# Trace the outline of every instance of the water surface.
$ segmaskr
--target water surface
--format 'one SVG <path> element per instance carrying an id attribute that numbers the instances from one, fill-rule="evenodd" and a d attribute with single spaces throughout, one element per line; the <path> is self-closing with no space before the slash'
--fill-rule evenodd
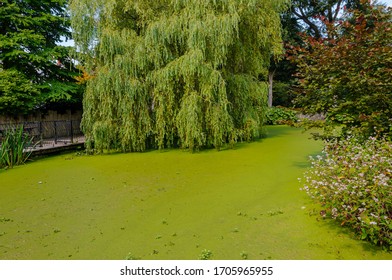
<path id="1" fill-rule="evenodd" d="M 321 143 L 312 140 L 299 129 L 281 126 L 268 127 L 268 137 L 257 142 L 240 144 L 234 148 L 222 151 L 211 150 L 195 153 L 179 150 L 157 151 L 142 153 L 116 154 L 92 156 L 78 156 L 73 153 L 45 158 L 7 171 L 0 171 L 0 259 L 122 259 L 129 258 L 152 259 L 198 259 L 204 249 L 212 251 L 212 259 L 392 259 L 392 255 L 355 238 L 351 232 L 342 228 L 335 223 L 322 219 L 307 195 L 299 190 L 300 186 L 297 180 L 308 166 L 307 157 L 321 152 Z"/>

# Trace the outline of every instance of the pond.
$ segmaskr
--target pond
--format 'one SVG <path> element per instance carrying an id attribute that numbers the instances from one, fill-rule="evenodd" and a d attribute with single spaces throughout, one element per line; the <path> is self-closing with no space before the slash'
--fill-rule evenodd
<path id="1" fill-rule="evenodd" d="M 308 156 L 321 152 L 322 144 L 310 139 L 310 135 L 300 129 L 282 126 L 267 127 L 267 137 L 257 142 L 238 144 L 235 148 L 221 151 L 211 150 L 194 153 L 180 150 L 153 151 L 144 153 L 112 154 L 89 156 L 79 156 L 73 153 L 49 157 L 6 171 L 0 171 L 0 259 L 197 259 L 207 252 L 214 259 L 392 259 L 392 255 L 355 238 L 353 234 L 332 221 L 322 219 L 318 209 L 300 188 L 297 178 L 301 177 L 308 164 Z"/>

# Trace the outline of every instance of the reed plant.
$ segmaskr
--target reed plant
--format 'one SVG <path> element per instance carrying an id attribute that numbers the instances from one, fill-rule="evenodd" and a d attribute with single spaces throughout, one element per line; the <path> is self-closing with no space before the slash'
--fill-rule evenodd
<path id="1" fill-rule="evenodd" d="M 24 132 L 23 126 L 18 127 L 6 129 L 4 133 L 3 138 L 0 142 L 0 168 L 12 168 L 16 165 L 20 165 L 25 163 L 31 155 L 33 149 L 31 149 L 33 140 L 29 135 Z"/>

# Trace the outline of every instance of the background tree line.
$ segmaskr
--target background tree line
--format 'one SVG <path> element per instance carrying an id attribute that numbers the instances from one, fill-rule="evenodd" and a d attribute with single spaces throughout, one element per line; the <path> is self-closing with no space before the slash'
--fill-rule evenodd
<path id="1" fill-rule="evenodd" d="M 67 1 L 7 1 L 0 2 L 0 114 L 26 113 L 39 109 L 73 104 L 80 107 L 86 86 L 84 129 L 100 147 L 113 147 L 113 143 L 123 143 L 116 147 L 128 150 L 143 150 L 146 145 L 161 147 L 177 145 L 189 147 L 216 146 L 240 140 L 249 140 L 261 135 L 267 99 L 269 105 L 301 108 L 307 113 L 328 113 L 327 123 L 346 127 L 361 127 L 369 133 L 389 131 L 390 116 L 391 56 L 389 31 L 391 11 L 375 2 L 364 0 L 298 0 L 282 1 L 249 1 L 247 5 L 237 1 L 215 1 L 213 5 L 208 1 L 199 6 L 191 1 L 158 1 L 150 6 L 143 1 L 70 1 L 70 12 Z M 74 34 L 80 52 L 78 58 L 85 68 L 78 69 L 71 58 L 72 48 L 58 45 L 62 40 L 71 38 L 70 23 L 71 12 L 73 16 Z M 133 92 L 132 98 L 125 98 L 116 92 Z M 110 111 L 96 109 L 107 105 Z M 284 49 L 280 48 L 280 35 L 284 43 Z M 100 111 L 103 117 L 98 116 L 94 111 Z M 130 79 L 124 84 L 125 75 Z M 114 126 L 119 130 L 106 129 Z M 143 96 L 142 91 L 151 91 Z M 317 73 L 308 69 L 319 69 Z M 126 129 L 121 122 L 127 123 Z"/>

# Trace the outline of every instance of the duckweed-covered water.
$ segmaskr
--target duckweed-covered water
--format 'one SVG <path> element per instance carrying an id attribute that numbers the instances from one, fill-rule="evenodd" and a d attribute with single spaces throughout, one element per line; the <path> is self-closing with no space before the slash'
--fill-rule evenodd
<path id="1" fill-rule="evenodd" d="M 286 127 L 268 127 L 268 137 L 258 142 L 237 145 L 235 149 L 220 151 L 211 150 L 194 153 L 178 150 L 92 156 L 62 155 L 42 159 L 14 169 L 0 172 L 0 259 L 198 259 L 204 249 L 211 251 L 214 259 L 392 259 L 392 255 L 355 238 L 352 233 L 330 221 L 322 219 L 305 193 L 299 190 L 300 186 L 297 179 L 308 166 L 307 156 L 321 152 L 321 143 L 309 139 L 309 135 L 298 129 Z"/>

